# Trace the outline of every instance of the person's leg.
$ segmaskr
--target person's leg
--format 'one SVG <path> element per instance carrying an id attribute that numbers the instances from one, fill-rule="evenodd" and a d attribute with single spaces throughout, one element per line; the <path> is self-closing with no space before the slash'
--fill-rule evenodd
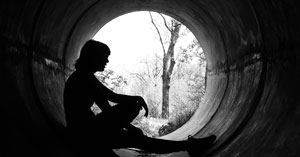
<path id="1" fill-rule="evenodd" d="M 112 107 L 111 111 L 107 112 L 100 113 L 97 118 L 100 125 L 101 131 L 103 135 L 102 140 L 112 143 L 112 147 L 127 148 L 131 147 L 141 149 L 148 152 L 157 153 L 167 153 L 185 150 L 187 146 L 187 141 L 175 141 L 165 140 L 153 138 L 148 137 L 136 131 L 138 128 L 134 129 L 129 129 L 132 128 L 127 126 L 136 118 L 140 111 L 139 105 L 131 104 L 127 104 L 118 104 Z M 124 128 L 130 128 L 126 131 Z"/>
<path id="2" fill-rule="evenodd" d="M 111 148 L 136 148 L 151 153 L 155 153 L 162 154 L 175 152 L 182 151 L 186 151 L 194 153 L 198 151 L 198 152 L 205 151 L 210 147 L 215 140 L 216 136 L 211 136 L 207 138 L 191 140 L 178 141 L 166 140 L 148 137 L 138 133 L 135 131 L 128 130 L 124 130 L 136 117 L 139 113 L 140 109 L 137 105 L 133 104 L 119 104 L 112 107 L 111 112 L 101 113 L 99 114 L 98 121 L 100 125 L 101 131 L 103 133 L 102 140 L 109 144 Z"/>
<path id="3" fill-rule="evenodd" d="M 130 132 L 123 131 L 122 133 L 117 133 L 114 140 L 119 142 L 115 143 L 114 142 L 113 148 L 135 148 L 150 153 L 164 154 L 182 151 L 186 151 L 192 156 L 197 156 L 202 155 L 212 147 L 212 145 L 216 139 L 214 135 L 199 139 L 194 138 L 190 138 L 187 140 L 178 141 L 168 140 L 161 139 L 148 137 L 143 135 L 139 135 L 133 134 Z"/>
<path id="4" fill-rule="evenodd" d="M 146 152 L 152 153 L 163 154 L 175 152 L 183 151 L 187 150 L 188 145 L 188 141 L 187 140 L 183 141 L 175 141 L 160 139 L 156 138 L 148 137 L 144 135 L 139 135 L 133 134 L 129 131 L 122 131 L 124 132 L 120 133 L 116 136 L 115 137 L 118 142 L 113 145 L 114 148 L 134 148 L 139 149 Z"/>
<path id="5" fill-rule="evenodd" d="M 122 129 L 126 127 L 136 118 L 140 111 L 140 107 L 138 105 L 126 103 L 120 103 L 122 104 L 118 104 L 112 107 L 110 111 L 100 113 L 100 114 L 96 116 L 96 120 L 95 124 L 97 125 L 98 124 L 102 125 L 106 127 L 105 129 L 109 130 Z"/>

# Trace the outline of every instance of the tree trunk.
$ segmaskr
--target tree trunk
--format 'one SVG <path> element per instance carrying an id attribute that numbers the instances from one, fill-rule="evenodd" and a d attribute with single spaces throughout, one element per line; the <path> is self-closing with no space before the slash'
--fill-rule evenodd
<path id="1" fill-rule="evenodd" d="M 174 54 L 174 48 L 176 43 L 179 36 L 179 32 L 180 30 L 181 24 L 174 20 L 173 23 L 171 30 L 170 28 L 171 32 L 170 43 L 168 49 L 167 54 L 164 55 L 163 62 L 163 66 L 162 85 L 162 100 L 163 98 L 162 105 L 162 118 L 167 119 L 169 118 L 169 95 L 170 85 L 171 75 L 172 75 L 175 63 Z"/>
<path id="2" fill-rule="evenodd" d="M 163 15 L 161 13 L 161 17 L 163 18 L 165 26 L 171 34 L 171 36 L 169 40 L 169 44 L 167 52 L 165 52 L 164 44 L 162 38 L 161 34 L 152 17 L 151 12 L 149 12 L 151 19 L 152 24 L 153 24 L 157 31 L 163 51 L 163 65 L 162 84 L 162 118 L 167 119 L 169 118 L 169 94 L 171 77 L 174 67 L 175 63 L 174 54 L 174 48 L 178 38 L 179 38 L 179 34 L 181 26 L 181 23 L 173 19 L 171 21 L 171 26 L 169 27 Z"/>
<path id="3" fill-rule="evenodd" d="M 170 77 L 168 75 L 164 75 L 166 76 L 163 76 L 162 87 L 162 100 L 163 98 L 162 103 L 162 118 L 167 119 L 169 118 L 169 97 L 170 81 Z"/>

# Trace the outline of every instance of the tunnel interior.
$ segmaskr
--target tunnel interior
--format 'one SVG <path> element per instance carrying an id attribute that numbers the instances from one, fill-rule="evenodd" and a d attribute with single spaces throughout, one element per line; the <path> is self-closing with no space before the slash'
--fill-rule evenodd
<path id="1" fill-rule="evenodd" d="M 298 121 L 300 114 L 298 95 L 300 73 L 299 32 L 297 20 L 300 16 L 299 5 L 293 0 L 269 2 L 255 0 L 231 1 L 188 0 L 184 1 L 176 0 L 145 0 L 61 1 L 56 2 L 45 0 L 13 1 L 0 1 L 1 20 L 0 25 L 0 45 L 1 97 L 1 108 L 5 131 L 3 135 L 6 151 L 0 153 L 1 156 L 16 156 L 22 154 L 33 156 L 73 156 L 72 151 L 67 149 L 60 137 L 60 132 L 66 125 L 64 114 L 62 94 L 65 80 L 74 69 L 73 65 L 79 54 L 80 49 L 85 41 L 92 38 L 102 26 L 118 16 L 135 11 L 145 11 L 149 10 L 163 13 L 179 20 L 191 30 L 201 44 L 207 59 L 207 83 L 205 96 L 198 110 L 189 122 L 174 132 L 161 138 L 176 140 L 186 139 L 189 134 L 199 138 L 212 134 L 219 136 L 217 142 L 210 151 L 209 155 L 214 156 L 299 156 L 299 136 L 300 126 Z M 171 153 L 170 156 L 188 156 L 185 152 Z M 125 157 L 132 152 L 122 152 Z"/>

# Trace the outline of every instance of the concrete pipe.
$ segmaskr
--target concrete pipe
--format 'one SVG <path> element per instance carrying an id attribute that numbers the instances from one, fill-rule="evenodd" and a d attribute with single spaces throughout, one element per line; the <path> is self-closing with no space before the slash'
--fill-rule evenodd
<path id="1" fill-rule="evenodd" d="M 82 44 L 88 39 L 92 38 L 99 29 L 111 20 L 121 15 L 135 11 L 141 11 L 150 10 L 164 13 L 179 20 L 193 32 L 203 47 L 207 60 L 207 84 L 204 100 L 190 121 L 182 127 L 163 138 L 175 140 L 185 139 L 190 133 L 198 137 L 214 134 L 218 135 L 218 141 L 210 151 L 209 156 L 279 156 L 300 156 L 299 146 L 300 134 L 300 104 L 298 91 L 300 87 L 299 79 L 300 75 L 299 30 L 300 7 L 297 0 L 264 1 L 258 0 L 225 1 L 219 0 L 103 0 L 69 0 L 64 1 L 36 0 L 21 1 L 17 0 L 1 0 L 0 5 L 0 76 L 2 131 L 1 137 L 3 144 L 0 156 L 72 156 L 72 150 L 69 150 L 60 137 L 60 131 L 65 125 L 62 94 L 65 80 L 72 69 Z M 169 154 L 171 156 L 187 156 L 185 152 Z M 125 152 L 124 156 L 130 156 L 130 152 Z"/>

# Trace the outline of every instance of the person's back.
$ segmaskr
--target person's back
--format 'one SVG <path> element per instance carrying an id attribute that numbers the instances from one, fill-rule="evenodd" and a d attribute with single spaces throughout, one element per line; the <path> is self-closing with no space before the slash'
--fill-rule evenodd
<path id="1" fill-rule="evenodd" d="M 90 109 L 90 106 L 94 103 L 93 96 L 93 92 L 91 88 L 92 84 L 91 83 L 91 78 L 88 76 L 82 74 L 78 71 L 75 71 L 68 79 L 68 80 L 65 85 L 64 98 L 64 105 L 66 117 L 67 124 L 67 128 L 72 130 L 76 130 L 79 131 L 85 129 L 94 118 L 94 116 Z"/>
<path id="2" fill-rule="evenodd" d="M 101 124 L 95 125 L 96 118 L 95 114 L 91 110 L 91 106 L 93 105 L 95 98 L 95 92 L 94 87 L 98 83 L 94 76 L 84 73 L 84 71 L 75 71 L 68 79 L 65 85 L 64 97 L 64 101 L 65 115 L 66 116 L 68 137 L 67 138 L 71 147 L 77 152 L 79 156 L 84 156 L 88 155 L 91 156 L 97 154 L 97 152 L 90 151 L 97 149 L 103 153 L 107 154 L 116 155 L 109 149 L 102 146 L 102 150 L 98 145 L 95 145 L 95 140 L 97 140 L 100 144 L 99 138 L 94 138 L 94 134 L 96 136 L 100 134 Z M 96 131 L 95 127 L 99 128 Z M 102 129 L 107 129 L 106 127 Z"/>

